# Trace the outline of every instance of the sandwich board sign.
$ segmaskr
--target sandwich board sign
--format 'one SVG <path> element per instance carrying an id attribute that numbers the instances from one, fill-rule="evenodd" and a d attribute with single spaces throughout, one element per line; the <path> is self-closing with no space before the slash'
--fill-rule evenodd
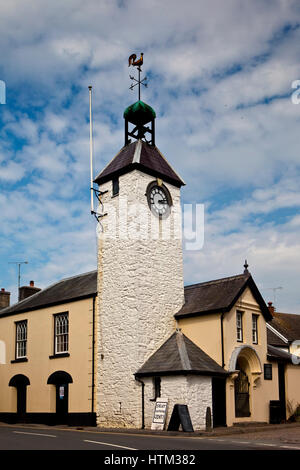
<path id="1" fill-rule="evenodd" d="M 166 418 L 168 405 L 168 399 L 159 397 L 156 401 L 153 417 L 151 428 L 153 430 L 163 430 L 165 425 Z"/>

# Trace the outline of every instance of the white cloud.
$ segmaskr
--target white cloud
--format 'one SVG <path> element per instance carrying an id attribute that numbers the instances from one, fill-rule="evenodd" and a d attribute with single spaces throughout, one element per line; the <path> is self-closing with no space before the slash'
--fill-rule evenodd
<path id="1" fill-rule="evenodd" d="M 1 255 L 8 259 L 13 253 L 32 258 L 27 273 L 39 283 L 47 284 L 59 278 L 89 269 L 96 264 L 94 245 L 94 223 L 89 214 L 89 174 L 88 85 L 93 84 L 95 174 L 112 158 L 123 144 L 123 109 L 136 100 L 136 93 L 130 93 L 127 58 L 132 52 L 145 54 L 144 72 L 149 76 L 149 89 L 142 89 L 142 97 L 157 111 L 156 140 L 158 146 L 187 183 L 183 191 L 185 202 L 205 202 L 208 211 L 204 249 L 198 253 L 187 253 L 185 257 L 186 280 L 200 281 L 241 271 L 243 260 L 247 256 L 261 285 L 283 283 L 287 286 L 280 293 L 282 304 L 295 309 L 299 300 L 296 280 L 299 275 L 298 239 L 299 229 L 299 141 L 300 105 L 293 105 L 290 99 L 292 81 L 298 79 L 300 10 L 298 1 L 270 1 L 255 0 L 248 2 L 233 0 L 200 1 L 158 0 L 124 2 L 91 0 L 85 4 L 78 0 L 67 2 L 36 0 L 24 3 L 13 0 L 0 5 L 1 22 L 0 43 L 5 55 L 0 72 L 7 85 L 7 104 L 1 108 L 2 116 L 0 159 L 0 182 L 4 184 L 0 194 L 1 224 Z M 274 213 L 280 208 L 291 211 L 290 217 L 279 221 Z M 6 281 L 11 285 L 12 271 Z M 17 208 L 17 216 L 11 208 Z"/>

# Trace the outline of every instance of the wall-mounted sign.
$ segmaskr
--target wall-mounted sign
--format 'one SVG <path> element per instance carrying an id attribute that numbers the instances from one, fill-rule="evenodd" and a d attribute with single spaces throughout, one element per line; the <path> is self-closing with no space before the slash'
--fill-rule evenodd
<path id="1" fill-rule="evenodd" d="M 154 411 L 152 424 L 151 427 L 152 430 L 163 430 L 165 425 L 166 418 L 168 405 L 168 399 L 166 398 L 157 398 Z"/>
<path id="2" fill-rule="evenodd" d="M 64 386 L 60 386 L 59 389 L 59 398 L 62 399 L 64 398 Z"/>

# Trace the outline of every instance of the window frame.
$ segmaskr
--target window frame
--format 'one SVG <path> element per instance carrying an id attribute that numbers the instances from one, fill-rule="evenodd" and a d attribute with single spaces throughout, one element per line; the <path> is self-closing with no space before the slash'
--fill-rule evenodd
<path id="1" fill-rule="evenodd" d="M 252 316 L 252 344 L 258 344 L 258 319 L 259 315 L 253 313 Z M 254 336 L 255 334 L 256 338 L 254 340 Z M 255 323 L 254 322 L 255 319 Z M 254 327 L 255 324 L 255 328 Z"/>
<path id="2" fill-rule="evenodd" d="M 273 375 L 272 364 L 268 363 L 264 363 L 264 380 L 273 380 Z"/>
<path id="3" fill-rule="evenodd" d="M 119 194 L 119 177 L 116 177 L 112 179 L 112 197 L 118 196 Z"/>
<path id="4" fill-rule="evenodd" d="M 69 353 L 69 312 L 65 311 L 67 312 L 61 312 L 53 315 L 54 319 L 54 357 L 57 356 L 65 355 Z M 62 331 L 64 332 L 57 333 L 57 324 L 59 317 L 63 317 L 67 318 L 67 331 Z M 66 344 L 66 346 L 63 351 L 58 351 L 58 339 L 64 337 L 62 336 L 66 336 L 66 341 L 62 340 L 62 344 Z"/>
<path id="5" fill-rule="evenodd" d="M 237 310 L 236 313 L 236 337 L 238 342 L 243 342 L 243 316 L 244 312 L 240 310 Z M 238 319 L 240 316 L 240 324 L 239 326 L 239 321 Z M 239 334 L 240 332 L 240 336 Z"/>
<path id="6" fill-rule="evenodd" d="M 16 329 L 15 332 L 15 359 L 16 361 L 20 360 L 28 358 L 27 357 L 27 350 L 28 330 L 28 323 L 27 319 L 15 322 Z M 25 337 L 18 338 L 18 335 L 19 331 L 18 331 L 23 324 L 25 327 Z M 20 349 L 24 350 L 24 354 L 20 354 Z M 23 346 L 19 349 L 19 345 L 22 344 L 23 342 Z"/>

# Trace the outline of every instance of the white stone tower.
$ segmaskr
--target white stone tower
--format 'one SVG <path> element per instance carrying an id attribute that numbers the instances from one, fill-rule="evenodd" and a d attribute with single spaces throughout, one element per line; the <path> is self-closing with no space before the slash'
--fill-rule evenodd
<path id="1" fill-rule="evenodd" d="M 133 377 L 139 368 L 175 330 L 174 314 L 183 306 L 184 298 L 181 223 L 180 188 L 184 183 L 172 168 L 155 145 L 154 125 L 155 111 L 140 100 L 125 110 L 125 145 L 97 177 L 95 181 L 99 186 L 105 215 L 101 220 L 98 232 L 98 319 L 97 342 L 97 422 L 99 426 L 140 428 L 142 424 L 141 384 Z M 130 123 L 136 127 L 130 133 L 128 127 Z M 147 131 L 151 138 L 150 143 L 145 136 Z M 132 143 L 129 136 L 136 138 Z M 147 122 L 152 127 L 146 127 Z"/>

